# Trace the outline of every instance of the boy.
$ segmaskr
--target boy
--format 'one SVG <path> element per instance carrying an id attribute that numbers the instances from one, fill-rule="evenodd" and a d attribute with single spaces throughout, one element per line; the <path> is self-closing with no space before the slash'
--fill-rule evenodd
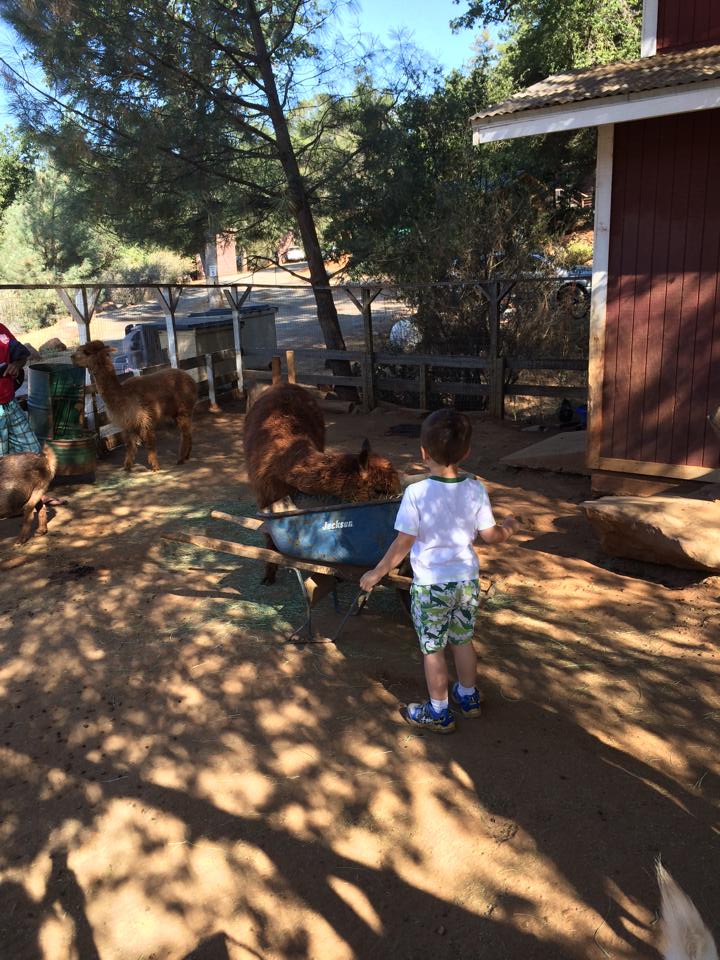
<path id="1" fill-rule="evenodd" d="M 476 615 L 479 604 L 478 561 L 472 546 L 477 534 L 488 544 L 505 542 L 518 528 L 517 521 L 510 515 L 498 526 L 495 521 L 485 487 L 476 478 L 459 476 L 459 464 L 470 454 L 471 424 L 466 416 L 453 410 L 440 410 L 425 419 L 421 433 L 421 455 L 430 470 L 430 477 L 410 485 L 405 491 L 395 523 L 398 536 L 376 568 L 363 576 L 359 586 L 368 592 L 410 552 L 414 577 L 411 592 L 412 617 L 423 654 L 425 674 L 430 697 L 426 702 L 408 704 L 404 718 L 413 726 L 443 734 L 454 732 L 455 720 L 448 703 L 448 673 L 444 647 L 450 642 L 459 680 L 452 685 L 451 696 L 463 717 L 478 717 L 481 713 L 481 695 L 476 686 L 477 659 L 472 642 Z"/>

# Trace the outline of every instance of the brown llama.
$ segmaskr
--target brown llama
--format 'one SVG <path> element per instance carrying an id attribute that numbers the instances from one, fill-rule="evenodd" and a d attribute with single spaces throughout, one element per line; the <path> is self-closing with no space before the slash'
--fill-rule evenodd
<path id="1" fill-rule="evenodd" d="M 36 511 L 38 519 L 37 536 L 44 536 L 47 532 L 47 508 L 43 498 L 55 475 L 57 463 L 56 455 L 50 446 L 45 445 L 40 453 L 24 453 L 10 454 L 0 457 L 0 518 L 22 515 L 23 521 L 16 544 L 25 543 L 31 535 L 32 519 Z"/>
<path id="2" fill-rule="evenodd" d="M 244 446 L 249 478 L 259 509 L 266 510 L 274 503 L 299 491 L 307 494 L 337 497 L 343 502 L 362 501 L 391 497 L 401 492 L 398 474 L 389 460 L 371 452 L 369 442 L 365 441 L 359 454 L 325 452 L 325 426 L 323 414 L 317 402 L 306 390 L 296 384 L 277 384 L 261 394 L 246 415 L 244 431 Z M 273 583 L 275 578 L 275 565 L 267 564 L 264 583 Z"/>
<path id="3" fill-rule="evenodd" d="M 124 469 L 130 471 L 134 463 L 137 446 L 141 442 L 146 446 L 149 469 L 156 471 L 160 469 L 156 449 L 156 427 L 164 420 L 174 421 L 180 430 L 181 438 L 178 459 L 179 464 L 188 460 L 192 446 L 192 415 L 198 394 L 197 384 L 188 373 L 175 369 L 169 369 L 142 377 L 136 377 L 120 382 L 109 355 L 115 350 L 97 339 L 80 347 L 71 357 L 74 365 L 89 368 L 106 408 L 109 420 L 123 429 L 126 450 Z"/>

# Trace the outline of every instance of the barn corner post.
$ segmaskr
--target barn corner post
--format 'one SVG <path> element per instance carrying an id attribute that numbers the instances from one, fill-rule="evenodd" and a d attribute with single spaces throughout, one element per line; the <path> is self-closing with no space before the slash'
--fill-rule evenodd
<path id="1" fill-rule="evenodd" d="M 610 231 L 614 134 L 614 125 L 610 124 L 598 127 L 595 198 L 593 265 L 592 272 L 588 367 L 588 417 L 586 463 L 590 469 L 598 469 L 600 465 L 602 438 L 602 395 L 604 371 L 604 361 L 610 243 Z"/>
<path id="2" fill-rule="evenodd" d="M 87 285 L 82 285 L 78 288 L 70 288 L 56 287 L 56 293 L 77 325 L 80 346 L 90 342 L 91 338 L 90 327 L 101 291 L 100 287 L 92 287 L 89 292 Z M 94 396 L 87 388 L 84 405 L 84 416 L 89 429 L 96 433 L 98 428 Z M 85 388 L 91 387 L 92 383 L 90 372 L 86 368 L 85 377 Z M 75 296 L 71 297 L 70 290 L 75 290 Z"/>
<path id="3" fill-rule="evenodd" d="M 252 286 L 248 285 L 241 295 L 236 284 L 223 288 L 224 295 L 231 309 L 232 316 L 236 371 L 237 387 L 238 396 L 242 399 L 244 391 L 244 376 L 242 356 L 242 322 L 240 316 L 240 311 L 252 291 Z"/>
<path id="4" fill-rule="evenodd" d="M 168 345 L 168 352 L 170 363 L 173 368 L 178 368 L 178 354 L 176 324 L 175 317 L 180 298 L 183 291 L 183 286 L 159 285 L 155 288 L 157 298 L 163 310 L 165 317 Z"/>

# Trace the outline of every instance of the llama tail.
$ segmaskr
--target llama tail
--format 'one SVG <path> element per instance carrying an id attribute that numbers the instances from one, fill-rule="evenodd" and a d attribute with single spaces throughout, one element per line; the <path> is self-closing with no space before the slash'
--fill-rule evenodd
<path id="1" fill-rule="evenodd" d="M 49 470 L 51 474 L 51 479 L 54 478 L 57 467 L 57 457 L 55 452 L 49 443 L 45 443 L 42 450 L 44 456 Z"/>
<path id="2" fill-rule="evenodd" d="M 711 934 L 703 922 L 697 909 L 691 900 L 680 888 L 658 860 L 656 864 L 656 872 L 661 894 L 661 927 L 662 931 L 661 952 L 665 960 L 718 960 L 718 953 Z"/>

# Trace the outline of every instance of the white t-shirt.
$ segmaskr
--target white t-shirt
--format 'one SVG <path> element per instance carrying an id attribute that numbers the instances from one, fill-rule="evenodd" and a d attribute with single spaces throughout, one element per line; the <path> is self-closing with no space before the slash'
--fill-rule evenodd
<path id="1" fill-rule="evenodd" d="M 395 522 L 395 530 L 416 537 L 410 556 L 415 582 L 424 585 L 472 580 L 477 578 L 479 570 L 478 559 L 472 547 L 477 532 L 493 527 L 495 520 L 486 489 L 480 481 L 471 477 L 461 477 L 456 480 L 431 477 L 409 485 L 405 492 Z"/>

